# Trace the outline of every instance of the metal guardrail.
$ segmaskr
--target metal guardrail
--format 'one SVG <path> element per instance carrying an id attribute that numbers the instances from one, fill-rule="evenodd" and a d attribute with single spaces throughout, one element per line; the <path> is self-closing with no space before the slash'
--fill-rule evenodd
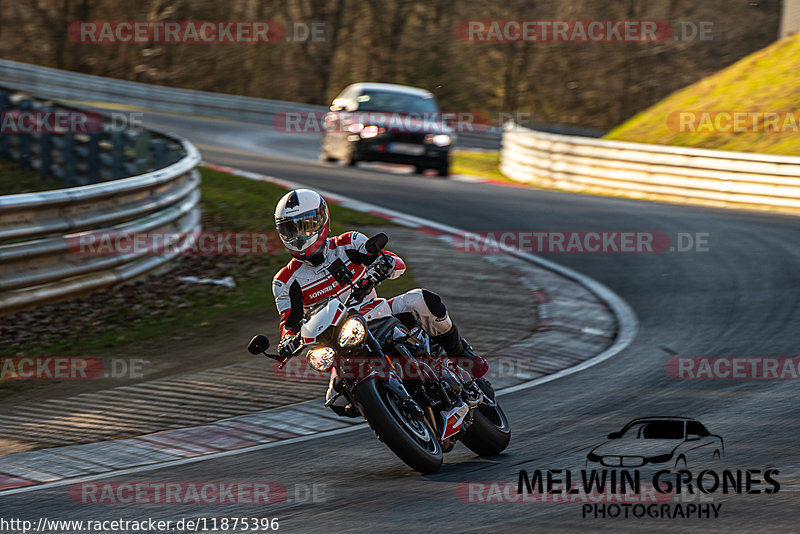
<path id="1" fill-rule="evenodd" d="M 504 132 L 500 171 L 515 181 L 568 190 L 620 194 L 677 201 L 700 201 L 728 205 L 755 205 L 789 209 L 800 209 L 800 158 L 779 156 L 621 142 L 542 133 L 508 123 Z"/>
<path id="2" fill-rule="evenodd" d="M 271 125 L 275 114 L 290 111 L 325 112 L 328 108 L 321 106 L 258 98 L 158 86 L 78 73 L 0 59 L 0 83 L 29 91 L 43 97 L 76 100 L 112 102 L 151 109 L 230 118 L 242 121 Z M 502 133 L 500 128 L 493 127 L 483 132 L 463 132 L 458 134 L 457 147 L 499 150 Z"/>
<path id="3" fill-rule="evenodd" d="M 93 231 L 129 233 L 195 232 L 200 230 L 199 190 L 200 176 L 195 168 L 200 162 L 200 152 L 189 142 L 169 135 L 147 132 L 146 139 L 172 145 L 179 159 L 159 169 L 129 177 L 105 176 L 100 170 L 94 177 L 89 174 L 92 165 L 87 158 L 103 156 L 102 151 L 77 151 L 70 156 L 74 167 L 65 173 L 64 155 L 50 157 L 51 165 L 44 165 L 43 150 L 27 150 L 27 154 L 18 148 L 21 142 L 29 147 L 41 141 L 24 138 L 35 134 L 14 134 L 19 138 L 4 141 L 11 155 L 43 170 L 54 171 L 69 185 L 111 178 L 103 182 L 56 190 L 0 196 L 0 314 L 105 288 L 155 270 L 176 258 L 180 251 L 169 248 L 163 254 L 100 254 L 82 253 L 73 246 L 81 236 Z M 113 152 L 120 154 L 120 162 L 111 164 L 122 172 L 140 172 L 142 162 L 135 159 L 154 146 L 150 143 L 141 143 L 143 133 L 120 132 L 120 136 L 111 138 Z M 146 150 L 133 153 L 132 167 L 124 162 L 126 147 L 112 142 L 126 143 L 136 137 Z M 54 145 L 77 144 L 66 140 L 75 134 L 52 134 Z M 148 166 L 159 158 L 150 156 Z M 168 158 L 173 159 L 165 149 L 161 151 Z M 0 137 L 13 137 L 3 133 Z"/>
<path id="4" fill-rule="evenodd" d="M 73 107 L 31 97 L 16 90 L 0 87 L 0 114 L 3 126 L 0 130 L 0 156 L 16 160 L 24 170 L 37 170 L 41 178 L 59 177 L 64 187 L 83 185 L 135 175 L 166 166 L 182 157 L 180 144 L 168 137 L 143 129 L 120 128 L 98 112 L 85 111 Z M 69 121 L 79 119 L 80 128 L 70 128 Z M 62 114 L 63 122 L 53 118 L 58 112 Z"/>

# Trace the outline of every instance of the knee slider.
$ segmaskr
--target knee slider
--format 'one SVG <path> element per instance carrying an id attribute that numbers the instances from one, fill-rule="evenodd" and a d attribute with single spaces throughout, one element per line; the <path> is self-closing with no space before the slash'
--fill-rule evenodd
<path id="1" fill-rule="evenodd" d="M 440 319 L 445 317 L 447 313 L 446 308 L 440 297 L 437 294 L 422 288 L 422 294 L 426 305 L 430 312 L 436 317 Z"/>

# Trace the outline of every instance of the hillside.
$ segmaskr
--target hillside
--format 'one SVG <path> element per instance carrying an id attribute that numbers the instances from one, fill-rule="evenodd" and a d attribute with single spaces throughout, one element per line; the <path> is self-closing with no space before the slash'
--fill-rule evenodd
<path id="1" fill-rule="evenodd" d="M 636 115 L 610 132 L 605 138 L 610 139 L 659 144 L 699 147 L 726 150 L 794 155 L 800 155 L 800 34 L 775 43 L 746 57 L 724 69 L 671 95 L 657 104 Z"/>

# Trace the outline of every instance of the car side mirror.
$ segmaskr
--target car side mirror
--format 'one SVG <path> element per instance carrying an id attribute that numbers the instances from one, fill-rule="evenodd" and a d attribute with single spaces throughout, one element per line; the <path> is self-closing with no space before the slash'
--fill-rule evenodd
<path id="1" fill-rule="evenodd" d="M 343 107 L 342 105 L 338 104 L 332 104 L 329 109 L 333 112 L 337 112 L 342 111 Z"/>
<path id="2" fill-rule="evenodd" d="M 618 439 L 622 436 L 621 435 L 619 432 L 613 432 L 609 434 L 608 434 L 607 438 L 611 440 Z"/>
<path id="3" fill-rule="evenodd" d="M 698 434 L 687 434 L 687 441 L 691 441 L 700 440 L 701 438 L 702 437 Z"/>
<path id="4" fill-rule="evenodd" d="M 388 236 L 382 232 L 375 235 L 368 239 L 365 245 L 365 248 L 368 254 L 379 255 L 388 242 Z"/>
<path id="5" fill-rule="evenodd" d="M 262 335 L 255 335 L 251 340 L 248 346 L 248 351 L 253 355 L 258 355 L 264 352 L 268 349 L 270 345 L 270 341 L 266 336 Z"/>

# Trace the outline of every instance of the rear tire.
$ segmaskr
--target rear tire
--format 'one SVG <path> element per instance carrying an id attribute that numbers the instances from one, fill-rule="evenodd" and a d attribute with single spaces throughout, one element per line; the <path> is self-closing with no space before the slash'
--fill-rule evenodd
<path id="1" fill-rule="evenodd" d="M 441 468 L 443 461 L 443 452 L 434 432 L 424 419 L 420 421 L 405 418 L 402 409 L 396 404 L 398 400 L 395 395 L 384 383 L 377 380 L 364 380 L 353 393 L 362 412 L 372 428 L 385 444 L 405 463 L 413 469 L 423 474 L 435 473 Z"/>
<path id="2" fill-rule="evenodd" d="M 494 398 L 494 392 L 484 379 L 477 379 L 476 383 L 484 393 L 485 399 L 473 412 L 473 422 L 460 441 L 472 451 L 481 456 L 494 456 L 499 454 L 508 447 L 511 437 L 510 424 L 503 410 Z"/>

